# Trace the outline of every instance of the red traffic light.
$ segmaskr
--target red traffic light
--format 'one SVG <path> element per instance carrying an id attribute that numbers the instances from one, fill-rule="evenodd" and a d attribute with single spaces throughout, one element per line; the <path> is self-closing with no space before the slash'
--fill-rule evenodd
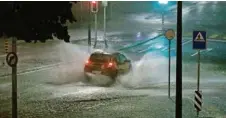
<path id="1" fill-rule="evenodd" d="M 91 7 L 91 12 L 96 13 L 98 12 L 98 1 L 92 1 L 91 4 L 92 2 Z"/>
<path id="2" fill-rule="evenodd" d="M 96 1 L 92 1 L 92 4 L 96 4 Z"/>

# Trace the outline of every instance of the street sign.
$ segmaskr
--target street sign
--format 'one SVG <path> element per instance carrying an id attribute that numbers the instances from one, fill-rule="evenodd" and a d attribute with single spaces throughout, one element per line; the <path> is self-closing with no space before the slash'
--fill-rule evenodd
<path id="1" fill-rule="evenodd" d="M 206 32 L 204 31 L 193 31 L 193 49 L 205 50 L 207 48 L 206 43 Z"/>
<path id="2" fill-rule="evenodd" d="M 195 91 L 195 102 L 194 106 L 197 111 L 197 112 L 201 111 L 202 105 L 202 96 L 201 91 Z"/>
<path id="3" fill-rule="evenodd" d="M 169 43 L 168 48 L 168 98 L 170 98 L 170 88 L 171 84 L 170 86 L 171 76 L 171 72 L 170 74 L 171 70 L 171 40 L 175 37 L 175 33 L 173 29 L 169 29 L 165 32 L 164 36 L 165 34 L 165 38 L 167 38 Z"/>
<path id="4" fill-rule="evenodd" d="M 108 5 L 108 1 L 102 1 L 102 5 L 105 7 L 109 6 Z"/>
<path id="5" fill-rule="evenodd" d="M 173 29 L 168 29 L 165 33 L 165 37 L 169 40 L 171 40 L 175 37 L 175 33 Z"/>
<path id="6" fill-rule="evenodd" d="M 11 67 L 15 67 L 17 65 L 18 61 L 18 57 L 16 53 L 14 52 L 9 52 L 6 57 L 6 60 L 7 64 Z"/>

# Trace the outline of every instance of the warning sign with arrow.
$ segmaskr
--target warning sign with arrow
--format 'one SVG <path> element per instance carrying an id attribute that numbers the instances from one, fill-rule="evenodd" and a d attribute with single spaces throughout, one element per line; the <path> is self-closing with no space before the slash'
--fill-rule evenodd
<path id="1" fill-rule="evenodd" d="M 203 50 L 207 48 L 206 45 L 206 32 L 204 31 L 193 31 L 193 49 L 196 49 Z"/>

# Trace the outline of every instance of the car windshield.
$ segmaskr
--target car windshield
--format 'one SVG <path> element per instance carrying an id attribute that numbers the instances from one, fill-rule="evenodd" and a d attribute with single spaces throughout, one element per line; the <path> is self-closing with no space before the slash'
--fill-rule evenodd
<path id="1" fill-rule="evenodd" d="M 102 63 L 107 62 L 110 60 L 111 56 L 107 54 L 92 54 L 90 57 L 90 61 L 93 62 L 104 62 Z"/>

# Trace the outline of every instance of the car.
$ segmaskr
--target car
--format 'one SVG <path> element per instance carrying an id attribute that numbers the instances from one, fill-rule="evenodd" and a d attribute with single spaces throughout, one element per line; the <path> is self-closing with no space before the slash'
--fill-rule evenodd
<path id="1" fill-rule="evenodd" d="M 84 68 L 84 73 L 86 77 L 86 78 L 90 78 L 89 75 L 103 75 L 109 77 L 113 80 L 114 80 L 118 77 L 117 76 L 128 73 L 132 69 L 132 65 L 131 60 L 128 59 L 125 55 L 118 52 L 110 53 L 102 52 L 98 51 L 91 54 L 89 58 L 86 62 Z"/>

